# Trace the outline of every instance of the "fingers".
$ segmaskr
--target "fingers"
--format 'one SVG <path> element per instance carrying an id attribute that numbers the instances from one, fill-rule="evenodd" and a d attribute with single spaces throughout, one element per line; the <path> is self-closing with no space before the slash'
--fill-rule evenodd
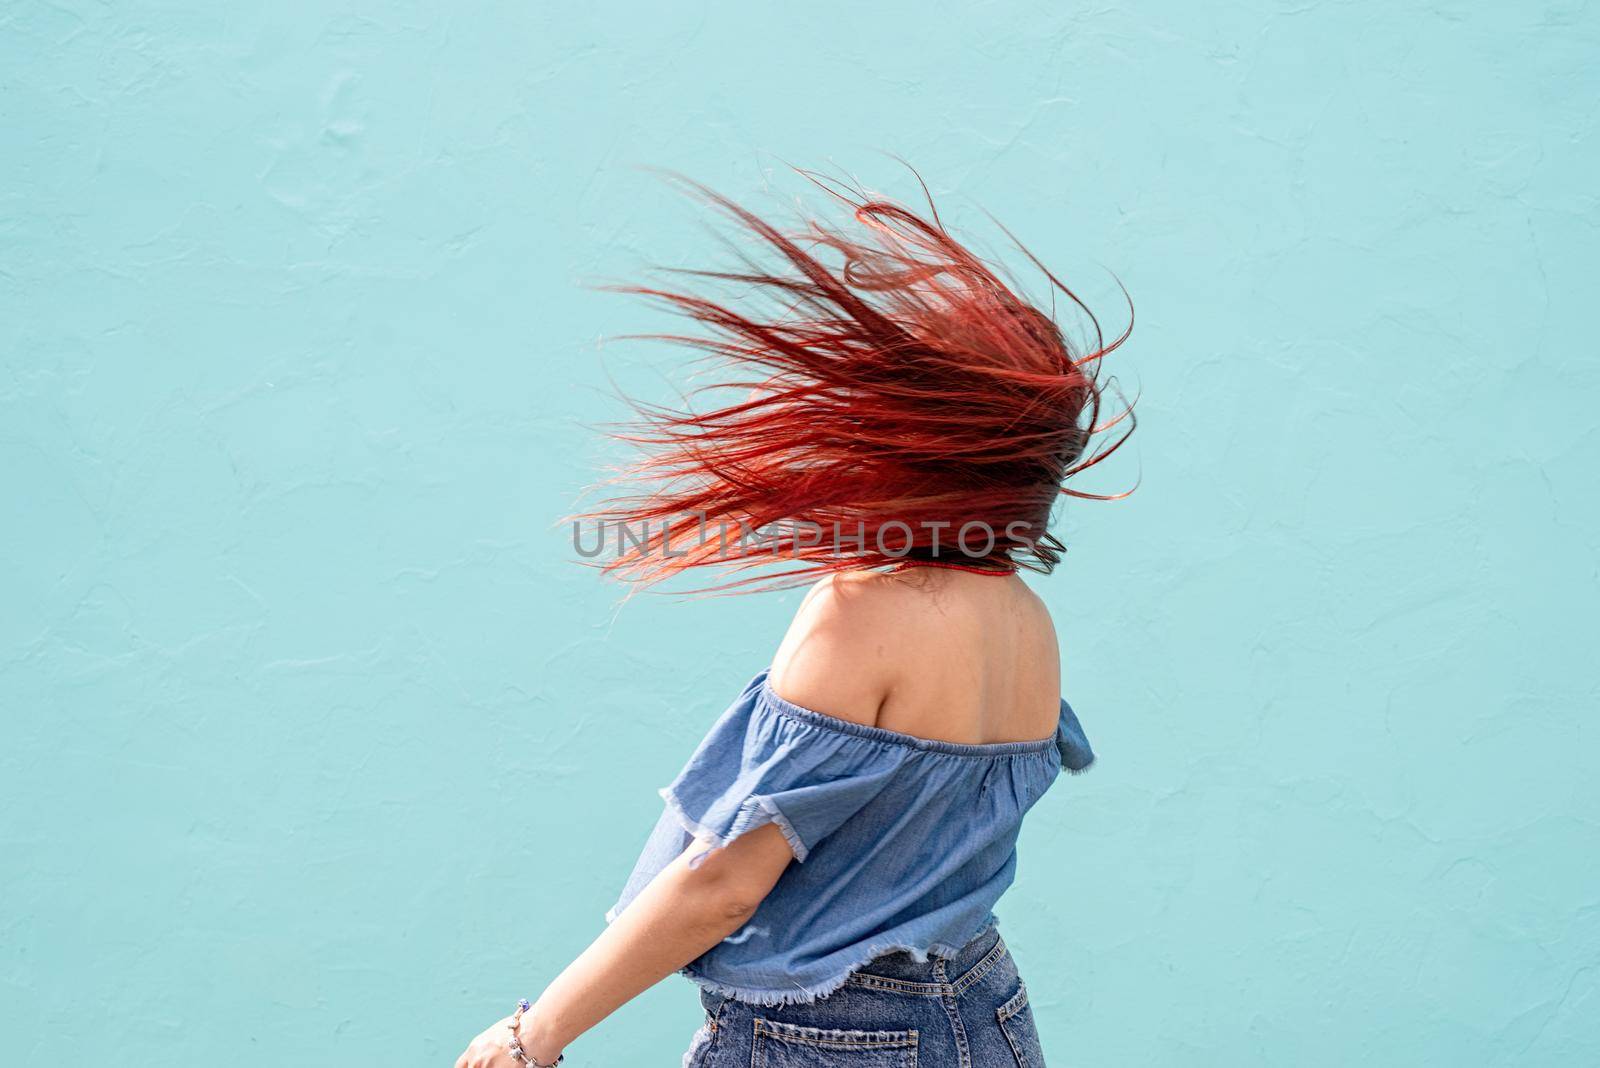
<path id="1" fill-rule="evenodd" d="M 454 1068 L 499 1068 L 499 1049 L 479 1038 L 455 1062 Z"/>

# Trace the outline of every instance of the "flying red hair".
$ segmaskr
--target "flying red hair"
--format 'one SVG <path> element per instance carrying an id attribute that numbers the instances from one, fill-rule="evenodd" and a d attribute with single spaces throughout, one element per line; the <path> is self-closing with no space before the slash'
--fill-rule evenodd
<path id="1" fill-rule="evenodd" d="M 630 401 L 639 418 L 612 431 L 644 454 L 612 482 L 634 489 L 574 518 L 596 524 L 605 572 L 647 585 L 694 568 L 717 566 L 737 572 L 787 560 L 786 571 L 738 577 L 712 589 L 785 588 L 833 571 L 894 565 L 912 559 L 955 559 L 971 565 L 1051 571 L 1065 548 L 1046 528 L 1058 494 L 1106 500 L 1126 494 L 1090 494 L 1062 483 L 1113 453 L 1133 430 L 1132 405 L 1101 427 L 1100 360 L 1124 342 L 1132 326 L 1108 343 L 1085 304 L 1021 245 L 1017 247 L 1093 326 L 1090 351 L 1075 353 L 1053 319 L 1024 300 L 990 266 L 948 234 L 930 197 L 927 214 L 808 175 L 850 210 L 851 231 L 815 218 L 789 233 L 699 183 L 677 178 L 757 240 L 739 270 L 676 270 L 672 274 L 746 287 L 738 304 L 691 291 L 643 285 L 607 287 L 649 298 L 705 328 L 699 333 L 647 335 L 698 349 L 731 376 L 694 392 L 740 391 L 702 412 Z M 1090 441 L 1126 416 L 1129 424 L 1114 442 L 1086 457 Z"/>

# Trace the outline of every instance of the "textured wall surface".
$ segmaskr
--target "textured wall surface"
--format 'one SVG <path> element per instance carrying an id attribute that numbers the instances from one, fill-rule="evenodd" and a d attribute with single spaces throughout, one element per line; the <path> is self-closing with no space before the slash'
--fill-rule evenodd
<path id="1" fill-rule="evenodd" d="M 697 209 L 633 164 L 677 167 L 771 210 L 800 189 L 779 161 L 838 167 L 901 197 L 916 190 L 885 149 L 920 167 L 954 225 L 1002 248 L 979 208 L 992 210 L 1121 328 L 1113 270 L 1134 296 L 1139 326 L 1111 367 L 1140 403 L 1136 444 L 1089 488 L 1141 487 L 1127 502 L 1066 509 L 1067 564 L 1037 585 L 1060 618 L 1068 690 L 1102 756 L 1093 774 L 1063 781 L 1032 818 L 1015 891 L 1000 907 L 1055 1063 L 1083 1065 L 1591 1065 L 1600 1062 L 1600 734 L 1594 718 L 1599 366 L 1594 327 L 1599 16 L 1591 3 L 1355 2 L 691 5 L 16 2 L 0 9 L 0 1058 L 16 1065 L 111 1058 L 136 1065 L 448 1064 L 466 1039 L 548 978 L 594 935 L 657 811 L 656 795 L 713 716 L 772 652 L 796 598 L 627 602 L 576 564 L 558 517 L 609 454 L 581 424 L 620 415 L 607 383 L 668 399 L 673 352 L 601 340 L 663 321 L 585 282 L 717 255 Z M 657 987 L 572 1050 L 571 1064 L 671 1065 L 700 1018 L 686 982 Z"/>

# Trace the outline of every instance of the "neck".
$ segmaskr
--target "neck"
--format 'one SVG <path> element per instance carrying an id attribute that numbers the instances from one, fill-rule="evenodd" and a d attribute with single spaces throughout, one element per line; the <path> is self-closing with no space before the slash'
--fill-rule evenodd
<path id="1" fill-rule="evenodd" d="M 980 563 L 974 559 L 972 563 L 959 563 L 954 561 L 933 559 L 908 559 L 900 563 L 895 570 L 902 570 L 915 567 L 931 567 L 962 571 L 989 576 L 1003 577 L 1015 574 L 1017 570 L 1015 564 L 1003 563 Z"/>

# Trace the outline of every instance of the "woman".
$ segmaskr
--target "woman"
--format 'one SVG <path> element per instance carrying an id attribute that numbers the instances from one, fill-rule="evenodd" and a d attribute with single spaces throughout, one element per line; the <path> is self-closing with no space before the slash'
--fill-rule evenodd
<path id="1" fill-rule="evenodd" d="M 605 569 L 645 584 L 701 567 L 734 573 L 718 590 L 813 584 L 774 657 L 735 698 L 663 794 L 664 810 L 601 935 L 537 999 L 484 1031 L 457 1063 L 478 1068 L 558 1064 L 569 1043 L 651 985 L 679 970 L 698 984 L 707 1017 L 683 1059 L 684 1066 L 1038 1066 L 1043 1060 L 1024 985 L 997 929 L 993 907 L 1013 879 L 1020 822 L 1061 772 L 1086 769 L 1094 755 L 1060 689 L 1058 644 L 1047 607 L 1017 576 L 1020 568 L 1049 573 L 1063 549 L 1046 528 L 1052 505 L 1068 477 L 1111 453 L 1128 435 L 1086 458 L 1100 409 L 1099 360 L 1128 335 L 1074 353 L 1059 328 L 944 230 L 938 216 L 823 185 L 853 210 L 854 232 L 815 220 L 791 234 L 696 185 L 777 261 L 747 258 L 740 270 L 686 273 L 739 286 L 737 300 L 667 288 L 633 287 L 708 328 L 680 338 L 746 375 L 711 389 L 737 391 L 703 413 L 649 408 L 623 436 L 646 450 L 632 474 L 641 489 L 586 516 L 629 534 Z M 1046 271 L 1050 283 L 1087 314 L 1070 291 Z"/>

